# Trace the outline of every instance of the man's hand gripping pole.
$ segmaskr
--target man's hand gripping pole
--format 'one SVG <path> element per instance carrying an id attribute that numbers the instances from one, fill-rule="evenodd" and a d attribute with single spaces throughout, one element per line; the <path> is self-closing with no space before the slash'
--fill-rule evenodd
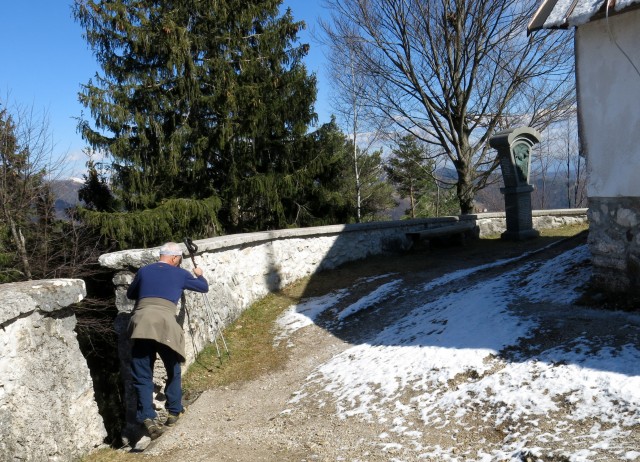
<path id="1" fill-rule="evenodd" d="M 227 356 L 230 356 L 230 352 L 227 345 L 226 341 L 222 332 L 222 320 L 217 312 L 212 307 L 206 294 L 202 294 L 205 305 L 205 310 L 212 324 L 215 328 L 217 332 L 214 336 L 214 342 L 219 359 L 222 359 L 219 347 L 217 341 L 217 334 L 219 334 L 221 338 Z M 195 255 L 199 247 L 189 237 L 185 237 L 184 243 L 190 255 L 194 268 L 198 268 L 195 260 Z"/>
<path id="2" fill-rule="evenodd" d="M 195 254 L 198 250 L 198 246 L 193 242 L 191 238 L 185 236 L 184 243 L 190 255 L 190 257 L 194 266 L 194 268 L 197 268 L 197 265 L 195 261 Z"/>

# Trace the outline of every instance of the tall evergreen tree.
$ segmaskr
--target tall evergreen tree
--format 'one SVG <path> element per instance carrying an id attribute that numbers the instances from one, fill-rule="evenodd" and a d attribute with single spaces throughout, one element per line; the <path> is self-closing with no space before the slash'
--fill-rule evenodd
<path id="1" fill-rule="evenodd" d="M 348 197 L 351 205 L 352 213 L 358 222 L 367 222 L 377 220 L 388 219 L 390 210 L 394 208 L 397 204 L 393 197 L 394 189 L 385 177 L 385 164 L 382 158 L 383 153 L 382 149 L 370 151 L 355 147 L 356 156 L 354 161 L 354 149 L 353 142 L 349 141 L 348 157 L 345 161 L 348 166 L 346 176 L 344 196 Z M 354 189 L 353 185 L 357 183 L 358 187 Z"/>
<path id="2" fill-rule="evenodd" d="M 344 175 L 350 168 L 348 161 L 348 144 L 346 136 L 339 128 L 334 118 L 328 123 L 323 124 L 319 129 L 308 135 L 302 148 L 312 160 L 307 166 L 308 172 L 305 176 L 304 182 L 299 184 L 297 195 L 290 198 L 292 204 L 289 208 L 295 215 L 295 223 L 301 226 L 315 226 L 348 222 L 352 220 L 354 211 L 348 196 L 344 194 L 345 182 L 350 180 Z"/>
<path id="3" fill-rule="evenodd" d="M 419 211 L 419 203 L 421 199 L 428 198 L 430 192 L 436 190 L 435 177 L 435 162 L 429 158 L 424 145 L 421 145 L 416 137 L 412 135 L 406 135 L 399 140 L 385 167 L 389 181 L 394 184 L 401 198 L 409 198 L 409 208 L 407 212 L 410 218 L 415 218 L 421 215 Z"/>
<path id="4" fill-rule="evenodd" d="M 129 227 L 126 234 L 135 234 L 136 222 L 147 228 L 156 219 L 154 211 L 171 199 L 177 208 L 194 206 L 189 201 L 205 201 L 207 207 L 215 207 L 224 229 L 235 231 L 287 226 L 288 215 L 284 198 L 293 194 L 302 176 L 308 174 L 310 160 L 300 149 L 309 125 L 314 119 L 313 105 L 316 93 L 315 76 L 309 76 L 302 61 L 309 47 L 297 43 L 297 34 L 304 23 L 294 21 L 290 11 L 279 17 L 279 0 L 79 0 L 75 0 L 74 15 L 86 31 L 85 35 L 104 71 L 84 85 L 79 98 L 94 118 L 94 128 L 87 120 L 81 123 L 82 134 L 92 148 L 109 154 L 112 159 L 114 192 L 122 202 L 126 211 L 141 212 L 124 215 L 122 227 Z M 93 213 L 84 216 L 103 227 L 109 218 Z M 198 229 L 216 225 L 216 213 L 201 216 L 212 221 Z"/>

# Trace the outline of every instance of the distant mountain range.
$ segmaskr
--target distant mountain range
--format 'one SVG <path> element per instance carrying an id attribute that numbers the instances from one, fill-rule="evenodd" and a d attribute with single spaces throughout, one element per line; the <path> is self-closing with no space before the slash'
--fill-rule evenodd
<path id="1" fill-rule="evenodd" d="M 65 218 L 65 210 L 69 208 L 77 205 L 81 202 L 78 197 L 78 191 L 84 185 L 84 180 L 76 178 L 69 178 L 71 179 L 59 180 L 55 180 L 50 182 L 53 193 L 56 198 L 54 205 L 56 211 L 56 215 L 60 218 Z"/>
<path id="2" fill-rule="evenodd" d="M 575 187 L 575 177 L 570 179 L 568 188 L 567 183 L 567 179 L 558 175 L 556 178 L 548 179 L 544 182 L 538 179 L 533 181 L 534 190 L 531 194 L 531 202 L 533 210 L 547 209 L 545 210 L 558 209 L 562 209 L 574 207 L 586 207 L 586 192 L 582 183 L 582 190 L 579 190 L 576 198 L 576 193 L 573 188 Z M 504 211 L 504 196 L 500 189 L 504 186 L 501 179 L 495 183 L 488 186 L 476 194 L 475 200 L 478 211 L 497 212 Z"/>

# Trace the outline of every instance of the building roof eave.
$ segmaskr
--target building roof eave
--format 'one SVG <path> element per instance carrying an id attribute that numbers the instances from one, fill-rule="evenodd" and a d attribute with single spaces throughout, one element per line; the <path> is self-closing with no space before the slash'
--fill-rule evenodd
<path id="1" fill-rule="evenodd" d="M 626 12 L 640 7 L 640 0 L 543 0 L 541 4 L 529 23 L 527 29 L 528 34 L 541 29 L 566 29 L 572 27 L 577 27 L 592 21 Z"/>
<path id="2" fill-rule="evenodd" d="M 547 19 L 556 6 L 559 0 L 544 0 L 540 5 L 530 21 L 527 27 L 527 35 L 535 31 L 545 28 L 545 23 Z"/>

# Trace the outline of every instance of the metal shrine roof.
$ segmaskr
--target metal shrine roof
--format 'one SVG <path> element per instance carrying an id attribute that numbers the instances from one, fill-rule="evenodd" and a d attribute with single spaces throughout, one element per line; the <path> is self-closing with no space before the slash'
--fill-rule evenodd
<path id="1" fill-rule="evenodd" d="M 627 9 L 640 7 L 640 0 L 543 0 L 530 22 L 527 29 L 529 33 L 541 29 L 565 29 L 571 27 L 576 27 L 595 19 L 619 13 Z"/>

